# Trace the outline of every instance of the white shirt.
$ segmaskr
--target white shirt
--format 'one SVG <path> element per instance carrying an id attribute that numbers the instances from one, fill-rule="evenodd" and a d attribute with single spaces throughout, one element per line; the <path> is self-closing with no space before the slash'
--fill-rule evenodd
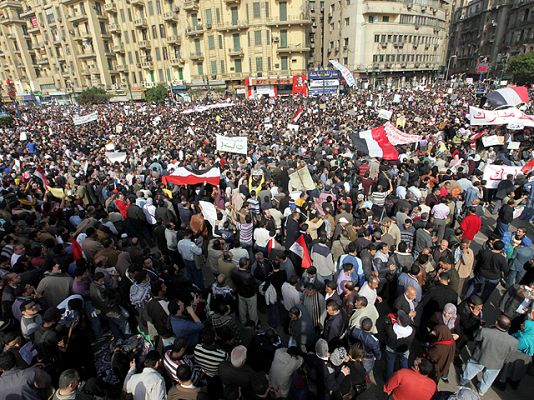
<path id="1" fill-rule="evenodd" d="M 300 292 L 293 286 L 287 282 L 284 282 L 281 288 L 282 295 L 283 299 L 283 303 L 286 310 L 289 311 L 293 307 L 301 303 Z"/>
<path id="2" fill-rule="evenodd" d="M 450 212 L 450 208 L 445 204 L 444 203 L 440 203 L 435 205 L 432 209 L 431 214 L 435 219 L 439 219 L 442 220 L 447 218 Z"/>
<path id="3" fill-rule="evenodd" d="M 147 368 L 145 367 L 141 373 L 135 374 L 135 369 L 131 367 L 126 377 L 124 383 L 124 389 L 127 393 L 132 394 L 134 400 L 166 400 L 167 396 L 164 379 L 157 371 L 152 368 Z"/>
<path id="4" fill-rule="evenodd" d="M 368 282 L 365 282 L 362 286 L 358 294 L 359 296 L 364 297 L 368 300 L 368 304 L 370 304 L 375 305 L 376 301 L 377 295 L 376 289 L 371 289 L 368 284 Z"/>
<path id="5" fill-rule="evenodd" d="M 268 230 L 264 228 L 256 228 L 253 234 L 254 240 L 257 246 L 265 248 L 266 246 L 267 248 L 268 243 L 271 238 L 270 234 Z"/>

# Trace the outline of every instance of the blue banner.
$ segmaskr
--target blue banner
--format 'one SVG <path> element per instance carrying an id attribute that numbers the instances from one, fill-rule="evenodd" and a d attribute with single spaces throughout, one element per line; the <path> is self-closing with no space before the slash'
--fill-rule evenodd
<path id="1" fill-rule="evenodd" d="M 308 74 L 308 80 L 312 80 L 336 79 L 340 77 L 340 72 L 336 70 L 320 70 L 316 71 L 309 71 Z"/>

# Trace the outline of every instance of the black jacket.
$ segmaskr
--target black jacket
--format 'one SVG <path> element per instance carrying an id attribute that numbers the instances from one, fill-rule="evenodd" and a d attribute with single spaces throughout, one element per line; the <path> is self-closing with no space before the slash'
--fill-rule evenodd
<path id="1" fill-rule="evenodd" d="M 236 287 L 236 290 L 239 296 L 246 298 L 251 298 L 256 294 L 257 288 L 257 281 L 249 271 L 242 270 L 242 269 L 237 268 L 231 271 L 231 277 Z"/>
<path id="2" fill-rule="evenodd" d="M 415 330 L 412 326 L 412 331 L 410 335 L 406 337 L 401 338 L 397 337 L 397 335 L 394 330 L 392 321 L 387 321 L 385 330 L 386 336 L 386 345 L 391 349 L 397 352 L 403 353 L 409 350 L 415 336 Z"/>

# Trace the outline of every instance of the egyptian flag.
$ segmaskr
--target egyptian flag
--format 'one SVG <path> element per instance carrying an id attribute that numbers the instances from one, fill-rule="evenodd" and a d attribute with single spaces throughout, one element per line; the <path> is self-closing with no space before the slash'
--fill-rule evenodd
<path id="1" fill-rule="evenodd" d="M 395 147 L 391 143 L 386 134 L 385 126 L 380 126 L 371 130 L 355 133 L 351 133 L 349 136 L 356 150 L 360 153 L 373 157 L 382 158 L 386 160 L 397 160 L 399 156 L 398 152 Z"/>
<path id="2" fill-rule="evenodd" d="M 83 252 L 81 247 L 79 243 L 74 239 L 71 242 L 71 247 L 72 255 L 73 259 L 75 262 L 83 258 Z"/>
<path id="3" fill-rule="evenodd" d="M 522 103 L 529 104 L 529 98 L 528 91 L 527 87 L 521 86 L 512 86 L 493 91 L 488 93 L 486 97 L 486 103 L 495 108 L 503 106 L 516 106 Z"/>
<path id="4" fill-rule="evenodd" d="M 178 167 L 171 175 L 163 176 L 162 179 L 163 184 L 172 183 L 176 185 L 191 185 L 207 183 L 214 186 L 218 186 L 220 182 L 220 177 L 221 173 L 219 167 L 214 167 L 201 171 L 186 167 Z"/>
<path id="5" fill-rule="evenodd" d="M 293 116 L 292 120 L 293 124 L 296 124 L 302 115 L 303 113 L 303 109 L 301 106 L 295 113 Z"/>
<path id="6" fill-rule="evenodd" d="M 304 236 L 302 233 L 289 249 L 289 250 L 298 255 L 302 260 L 301 266 L 305 269 L 309 268 L 312 264 L 310 256 L 309 251 L 305 242 Z"/>
<path id="7" fill-rule="evenodd" d="M 523 166 L 521 170 L 523 174 L 528 174 L 533 168 L 534 170 L 534 159 L 531 159 L 528 163 Z"/>
<path id="8" fill-rule="evenodd" d="M 40 167 L 36 167 L 36 168 L 33 175 L 39 179 L 42 183 L 44 188 L 47 188 L 49 185 L 47 178 L 44 172 Z"/>

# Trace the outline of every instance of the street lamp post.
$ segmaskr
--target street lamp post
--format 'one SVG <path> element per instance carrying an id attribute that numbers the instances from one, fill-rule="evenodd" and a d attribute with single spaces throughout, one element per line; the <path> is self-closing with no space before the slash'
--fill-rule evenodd
<path id="1" fill-rule="evenodd" d="M 447 69 L 445 77 L 445 82 L 447 81 L 450 69 L 450 65 L 451 61 L 453 58 L 457 58 L 457 56 L 455 55 L 451 55 L 449 58 L 447 65 Z"/>

